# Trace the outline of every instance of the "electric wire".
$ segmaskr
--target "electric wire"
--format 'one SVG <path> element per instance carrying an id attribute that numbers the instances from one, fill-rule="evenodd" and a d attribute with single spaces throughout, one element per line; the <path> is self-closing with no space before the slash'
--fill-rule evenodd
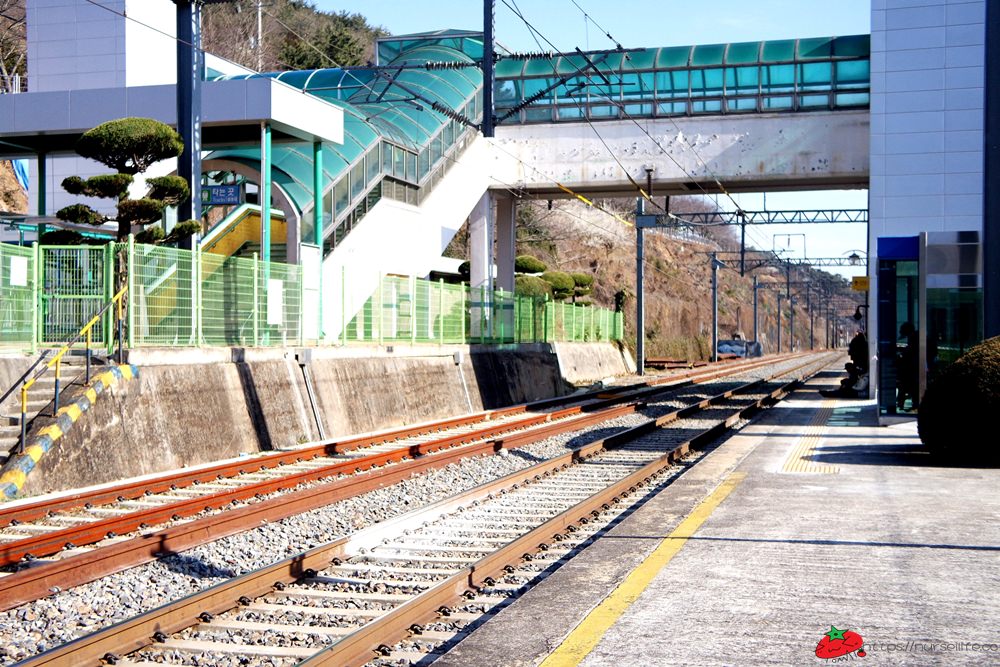
<path id="1" fill-rule="evenodd" d="M 629 181 L 635 187 L 642 197 L 654 206 L 667 213 L 663 206 L 654 201 L 641 185 L 637 183 L 608 144 L 604 138 L 587 116 L 586 111 L 580 102 L 574 102 L 581 111 L 581 116 Z M 545 41 L 552 48 L 558 52 L 558 48 L 529 22 L 519 8 L 515 0 L 501 0 L 526 26 L 540 51 L 544 51 L 540 39 Z M 558 68 L 552 55 L 545 55 L 551 66 L 555 75 L 559 77 Z M 589 78 L 585 68 L 582 73 Z"/>

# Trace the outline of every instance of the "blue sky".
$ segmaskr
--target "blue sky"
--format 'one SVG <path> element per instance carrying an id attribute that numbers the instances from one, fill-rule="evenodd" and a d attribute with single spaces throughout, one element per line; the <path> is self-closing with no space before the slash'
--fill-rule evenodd
<path id="1" fill-rule="evenodd" d="M 870 0 L 712 0 L 705 2 L 670 0 L 618 0 L 614 2 L 575 0 L 594 22 L 588 21 L 572 0 L 506 0 L 517 5 L 534 27 L 561 50 L 610 48 L 614 46 L 595 25 L 594 21 L 625 47 L 647 47 L 870 33 Z M 482 3 L 477 0 L 314 0 L 320 9 L 364 14 L 371 24 L 383 26 L 394 35 L 447 28 L 482 30 Z M 748 242 L 759 248 L 787 247 L 789 256 L 802 256 L 802 237 L 789 238 L 785 235 L 807 233 L 805 247 L 810 257 L 840 257 L 867 246 L 865 225 L 835 225 L 759 226 L 748 231 Z M 829 192 L 772 193 L 767 196 L 767 208 L 867 208 L 867 190 Z M 496 4 L 496 32 L 498 41 L 517 51 L 534 51 L 538 48 L 523 22 L 500 0 Z M 746 194 L 734 196 L 745 210 L 763 209 L 762 195 Z M 847 276 L 864 274 L 862 269 L 846 269 L 838 272 Z M 727 202 L 720 198 L 720 205 L 728 209 Z"/>

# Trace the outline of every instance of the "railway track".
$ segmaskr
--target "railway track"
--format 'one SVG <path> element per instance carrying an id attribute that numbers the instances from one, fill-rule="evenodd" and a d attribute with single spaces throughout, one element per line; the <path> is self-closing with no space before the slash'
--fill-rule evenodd
<path id="1" fill-rule="evenodd" d="M 615 389 L 612 396 L 606 391 L 525 405 L 361 437 L 347 439 L 181 473 L 20 506 L 0 512 L 0 525 L 8 524 L 0 533 L 0 563 L 15 571 L 0 577 L 0 609 L 5 609 L 153 559 L 164 553 L 175 553 L 212 540 L 396 482 L 411 475 L 465 458 L 517 447 L 541 438 L 582 428 L 645 408 L 649 401 L 693 385 L 773 363 L 770 359 Z M 168 521 L 174 525 L 154 529 Z M 569 401 L 578 405 L 562 407 Z M 115 502 L 97 505 L 112 498 Z"/>
<path id="2" fill-rule="evenodd" d="M 777 377 L 795 373 L 809 375 L 830 363 L 831 357 L 823 355 L 766 380 L 753 381 L 533 465 L 518 472 L 223 583 L 26 660 L 22 665 L 148 664 L 361 665 L 373 660 L 427 660 L 439 645 L 456 641 L 487 614 L 505 603 L 628 507 L 630 498 L 663 476 L 677 473 L 674 464 L 693 448 L 711 441 L 724 430 L 792 390 L 799 380 L 777 381 Z"/>

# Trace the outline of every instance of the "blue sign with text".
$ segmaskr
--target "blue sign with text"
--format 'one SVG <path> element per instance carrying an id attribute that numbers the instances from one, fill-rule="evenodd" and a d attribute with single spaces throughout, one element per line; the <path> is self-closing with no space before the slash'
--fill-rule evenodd
<path id="1" fill-rule="evenodd" d="M 241 188 L 239 185 L 209 185 L 202 188 L 202 203 L 208 205 L 238 205 L 242 203 Z"/>

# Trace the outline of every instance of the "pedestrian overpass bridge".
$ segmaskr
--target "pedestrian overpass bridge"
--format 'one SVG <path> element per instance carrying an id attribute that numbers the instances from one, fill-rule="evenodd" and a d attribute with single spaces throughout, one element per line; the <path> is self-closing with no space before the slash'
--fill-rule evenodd
<path id="1" fill-rule="evenodd" d="M 380 67 L 265 74 L 344 108 L 345 145 L 324 145 L 322 212 L 317 216 L 311 174 L 314 164 L 308 146 L 277 146 L 272 159 L 278 198 L 289 229 L 288 243 L 314 238 L 316 220 L 323 220 L 324 288 L 344 297 L 349 313 L 371 295 L 380 274 L 427 275 L 461 225 L 470 220 L 473 284 L 489 282 L 495 237 L 498 286 L 513 288 L 514 191 L 523 196 L 549 199 L 562 196 L 628 196 L 636 193 L 636 181 L 645 186 L 648 169 L 657 194 L 738 191 L 867 187 L 869 168 L 869 35 L 548 55 L 503 55 L 495 67 L 496 138 L 483 138 L 475 127 L 482 115 L 482 34 L 455 30 L 381 39 L 377 46 Z M 208 166 L 254 179 L 261 166 L 257 149 L 235 148 L 213 151 Z M 344 323 L 328 320 L 324 329 L 335 334 Z"/>

